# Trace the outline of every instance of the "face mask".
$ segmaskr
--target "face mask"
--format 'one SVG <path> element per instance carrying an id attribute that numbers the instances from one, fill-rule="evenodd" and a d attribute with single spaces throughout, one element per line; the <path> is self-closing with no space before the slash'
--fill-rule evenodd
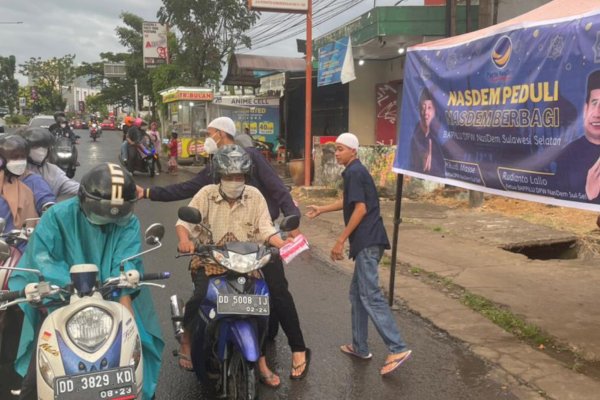
<path id="1" fill-rule="evenodd" d="M 31 149 L 29 155 L 32 161 L 36 163 L 40 163 L 41 164 L 46 158 L 48 153 L 48 149 L 43 147 L 37 147 Z"/>
<path id="2" fill-rule="evenodd" d="M 226 181 L 222 180 L 220 186 L 222 192 L 230 199 L 238 199 L 242 194 L 244 190 L 245 186 L 245 182 L 231 181 Z"/>
<path id="3" fill-rule="evenodd" d="M 66 123 L 62 123 L 60 124 L 61 128 L 66 128 Z"/>
<path id="4" fill-rule="evenodd" d="M 215 154 L 218 148 L 217 143 L 211 137 L 207 137 L 204 143 L 204 148 L 205 152 L 209 154 Z"/>
<path id="5" fill-rule="evenodd" d="M 23 159 L 24 160 L 11 160 L 7 162 L 6 167 L 8 171 L 14 175 L 18 176 L 22 175 L 25 171 L 27 166 L 27 160 Z"/>

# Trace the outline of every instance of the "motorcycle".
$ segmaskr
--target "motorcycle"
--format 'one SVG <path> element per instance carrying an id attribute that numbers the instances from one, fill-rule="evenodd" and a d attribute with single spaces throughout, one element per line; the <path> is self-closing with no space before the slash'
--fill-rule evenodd
<path id="1" fill-rule="evenodd" d="M 0 398 L 10 398 L 10 390 L 17 390 L 20 386 L 21 378 L 14 370 L 13 364 L 16 358 L 19 341 L 19 337 L 23 319 L 23 312 L 17 307 L 12 307 L 6 310 L 0 310 L 0 376 L 2 376 L 0 387 Z M 18 263 L 22 255 L 22 250 L 33 230 L 27 223 L 38 220 L 38 218 L 27 219 L 21 229 L 14 229 L 5 233 L 4 230 L 6 222 L 0 218 L 0 239 L 5 241 L 9 245 L 3 249 L 7 252 L 0 255 L 0 259 L 4 260 L 0 265 L 8 269 L 0 269 L 0 295 L 4 293 L 8 292 L 8 281 L 12 271 Z"/>
<path id="2" fill-rule="evenodd" d="M 78 154 L 76 146 L 76 142 L 79 136 L 74 134 L 69 128 L 59 128 L 50 131 L 56 136 L 56 141 L 50 153 L 50 162 L 58 166 L 66 173 L 67 177 L 72 178 L 74 177 L 76 170 Z"/>
<path id="3" fill-rule="evenodd" d="M 108 278 L 102 285 L 97 281 L 98 267 L 92 264 L 73 265 L 70 269 L 71 283 L 63 288 L 46 282 L 39 270 L 19 268 L 39 275 L 39 283 L 29 283 L 23 290 L 8 292 L 0 295 L 0 310 L 25 302 L 40 308 L 42 315 L 48 307 L 60 307 L 46 316 L 39 331 L 34 359 L 36 363 L 37 399 L 43 400 L 105 399 L 109 400 L 140 399 L 143 385 L 143 370 L 142 347 L 134 317 L 127 308 L 116 301 L 109 301 L 119 289 L 136 289 L 142 286 L 153 286 L 164 288 L 164 286 L 146 281 L 170 278 L 170 272 L 140 274 L 137 270 L 124 271 L 125 262 L 162 247 L 161 239 L 164 235 L 164 226 L 154 223 L 145 232 L 146 243 L 154 247 L 120 261 L 120 276 Z M 8 250 L 6 242 L 0 242 L 0 255 L 5 255 Z"/>
<path id="4" fill-rule="evenodd" d="M 97 138 L 101 136 L 102 132 L 100 125 L 94 122 L 90 124 L 89 133 L 90 131 L 90 136 L 94 142 L 98 139 Z"/>
<path id="5" fill-rule="evenodd" d="M 129 160 L 125 161 L 120 153 L 119 158 L 120 164 L 126 169 L 133 174 L 134 171 L 148 173 L 149 177 L 154 177 L 156 169 L 156 163 L 158 159 L 158 154 L 149 136 L 146 134 L 142 143 L 136 144 L 137 148 L 135 160 Z"/>
<path id="6" fill-rule="evenodd" d="M 228 270 L 225 274 L 210 277 L 206 296 L 201 304 L 191 336 L 191 359 L 197 378 L 204 383 L 213 381 L 220 398 L 240 400 L 248 400 L 256 398 L 258 381 L 257 362 L 260 356 L 261 344 L 264 339 L 270 311 L 269 290 L 259 270 L 279 254 L 278 249 L 265 245 L 261 245 L 251 242 L 230 242 L 220 246 L 212 244 L 197 246 L 194 253 L 177 256 L 197 255 L 203 259 L 209 259 Z M 177 296 L 173 295 L 170 300 L 173 327 L 176 339 L 180 342 L 183 333 L 182 314 Z M 189 207 L 181 207 L 178 213 L 179 218 L 187 222 L 198 225 L 212 235 L 208 228 L 201 224 L 201 215 L 197 209 Z M 280 231 L 292 231 L 299 226 L 299 216 L 288 216 L 281 221 Z M 198 319 L 202 319 L 205 324 L 200 324 Z"/>

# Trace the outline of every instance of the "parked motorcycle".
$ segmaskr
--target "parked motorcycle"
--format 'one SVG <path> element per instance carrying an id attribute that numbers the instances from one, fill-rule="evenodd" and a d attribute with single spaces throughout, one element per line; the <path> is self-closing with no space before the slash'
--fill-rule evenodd
<path id="1" fill-rule="evenodd" d="M 16 358 L 19 341 L 20 332 L 23 319 L 23 312 L 17 307 L 12 307 L 5 310 L 0 310 L 0 377 L 0 398 L 5 399 L 10 397 L 10 390 L 14 390 L 20 387 L 21 378 L 14 370 L 14 362 Z M 2 249 L 5 253 L 0 255 L 0 260 L 4 260 L 0 264 L 7 269 L 0 269 L 0 295 L 4 293 L 8 292 L 8 281 L 12 271 L 18 263 L 22 255 L 22 250 L 33 230 L 30 226 L 30 222 L 38 221 L 38 218 L 31 219 L 27 219 L 21 229 L 14 229 L 8 232 L 4 232 L 5 224 L 4 219 L 0 218 L 0 239 L 4 241 L 8 245 Z"/>
<path id="2" fill-rule="evenodd" d="M 209 259 L 228 270 L 225 274 L 210 277 L 206 296 L 196 317 L 203 320 L 204 324 L 195 322 L 192 334 L 191 355 L 192 363 L 198 379 L 204 382 L 213 381 L 220 398 L 240 400 L 248 400 L 256 398 L 258 381 L 257 362 L 260 356 L 261 343 L 264 339 L 270 310 L 269 291 L 260 271 L 272 258 L 279 256 L 278 249 L 265 245 L 261 245 L 251 242 L 230 242 L 220 246 L 212 244 L 197 246 L 195 253 L 186 255 L 196 255 L 203 259 Z M 170 300 L 173 326 L 176 338 L 179 342 L 183 333 L 182 322 L 182 314 L 177 296 L 173 295 Z M 178 212 L 179 218 L 187 222 L 198 225 L 212 234 L 208 228 L 201 224 L 201 215 L 197 209 L 189 207 L 181 207 Z M 281 221 L 280 227 L 281 231 L 292 231 L 299 226 L 299 216 L 288 216 Z"/>
<path id="3" fill-rule="evenodd" d="M 136 159 L 125 162 L 120 153 L 119 158 L 120 164 L 126 169 L 133 174 L 134 171 L 147 173 L 151 177 L 155 176 L 156 167 L 156 163 L 158 159 L 158 154 L 150 137 L 146 134 L 143 141 L 137 145 Z"/>
<path id="4" fill-rule="evenodd" d="M 162 247 L 161 240 L 164 235 L 164 226 L 154 223 L 145 232 L 146 243 L 154 247 L 121 261 L 121 276 L 109 278 L 102 285 L 97 281 L 98 267 L 92 264 L 73 265 L 70 269 L 71 284 L 61 288 L 44 280 L 39 270 L 20 269 L 38 274 L 40 278 L 38 283 L 30 283 L 22 290 L 0 294 L 1 310 L 17 304 L 27 302 L 33 306 L 39 306 L 42 314 L 47 307 L 59 307 L 45 318 L 39 331 L 34 359 L 36 363 L 37 395 L 40 400 L 111 399 L 140 399 L 143 385 L 143 370 L 142 347 L 134 317 L 127 308 L 116 301 L 110 301 L 114 292 L 120 289 L 136 289 L 142 286 L 154 286 L 164 288 L 164 286 L 145 281 L 170 278 L 169 272 L 145 274 L 142 278 L 137 270 L 124 271 L 125 262 Z M 0 255 L 8 253 L 7 244 L 0 241 Z"/>
<path id="5" fill-rule="evenodd" d="M 93 124 L 92 122 L 89 128 L 90 136 L 94 142 L 98 139 L 97 138 L 101 136 L 102 132 L 101 126 L 98 124 L 94 122 Z"/>

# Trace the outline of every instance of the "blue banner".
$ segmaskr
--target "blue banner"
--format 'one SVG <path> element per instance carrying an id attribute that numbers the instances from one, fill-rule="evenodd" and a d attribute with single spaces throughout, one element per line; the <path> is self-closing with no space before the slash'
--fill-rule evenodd
<path id="1" fill-rule="evenodd" d="M 348 36 L 331 43 L 330 43 L 318 49 L 318 79 L 317 86 L 323 86 L 338 83 L 345 83 L 348 81 L 354 79 L 353 62 L 351 44 L 349 47 L 350 39 Z M 343 77 L 344 68 L 351 68 L 352 68 L 350 79 Z M 352 62 L 352 66 L 346 65 Z"/>
<path id="2" fill-rule="evenodd" d="M 536 201 L 600 211 L 600 79 L 600 16 L 596 12 L 576 18 L 505 29 L 499 33 L 464 41 L 458 37 L 414 47 L 407 53 L 401 114 L 394 171 L 461 187 Z"/>

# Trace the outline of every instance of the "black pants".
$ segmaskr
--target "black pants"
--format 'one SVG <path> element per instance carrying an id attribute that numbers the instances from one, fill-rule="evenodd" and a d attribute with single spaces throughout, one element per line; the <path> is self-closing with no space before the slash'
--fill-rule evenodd
<path id="1" fill-rule="evenodd" d="M 288 288 L 288 284 L 285 274 L 282 261 L 278 258 L 261 269 L 263 273 L 270 292 L 271 304 L 271 316 L 278 320 L 288 339 L 288 343 L 292 352 L 301 352 L 306 350 L 306 348 L 301 329 L 299 319 L 293 298 Z M 184 327 L 189 327 L 202 301 L 206 295 L 209 279 L 204 273 L 204 271 L 199 271 L 196 275 L 194 281 L 195 289 L 193 295 L 186 304 L 184 315 Z"/>

